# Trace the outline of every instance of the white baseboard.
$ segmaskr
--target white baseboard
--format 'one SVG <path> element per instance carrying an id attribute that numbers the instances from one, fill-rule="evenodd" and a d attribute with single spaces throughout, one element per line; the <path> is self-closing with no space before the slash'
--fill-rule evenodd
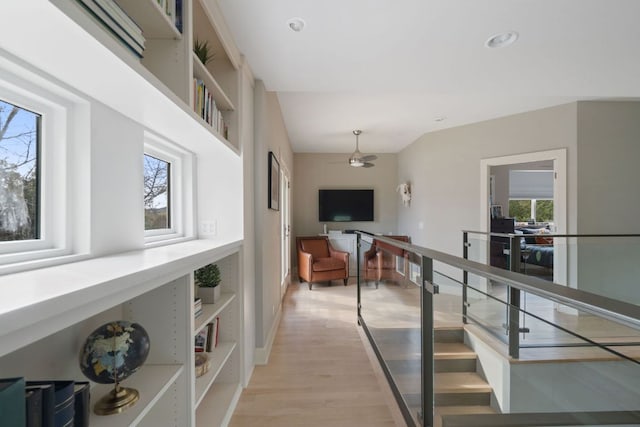
<path id="1" fill-rule="evenodd" d="M 275 339 L 276 333 L 281 319 L 282 313 L 282 304 L 281 304 L 276 314 L 271 330 L 270 330 L 264 347 L 256 347 L 254 354 L 254 365 L 266 365 L 268 362 L 273 343 Z"/>

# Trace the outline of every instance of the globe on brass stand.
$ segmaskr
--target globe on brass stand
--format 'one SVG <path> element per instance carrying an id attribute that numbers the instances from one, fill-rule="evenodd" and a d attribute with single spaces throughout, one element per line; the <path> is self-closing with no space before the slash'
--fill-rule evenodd
<path id="1" fill-rule="evenodd" d="M 144 362 L 149 352 L 150 344 L 147 332 L 138 324 L 125 321 L 112 321 L 101 326 L 88 336 L 80 353 L 80 367 L 84 375 L 93 381 L 103 384 L 114 384 L 114 389 L 98 401 L 94 407 L 94 412 L 99 415 L 107 415 L 119 413 L 132 406 L 139 400 L 139 392 L 132 388 L 121 387 L 120 382 L 132 375 Z"/>
<path id="2" fill-rule="evenodd" d="M 107 415 L 119 413 L 132 406 L 139 400 L 139 393 L 136 389 L 121 387 L 119 383 L 116 382 L 113 390 L 99 400 L 94 407 L 94 412 L 98 415 Z"/>

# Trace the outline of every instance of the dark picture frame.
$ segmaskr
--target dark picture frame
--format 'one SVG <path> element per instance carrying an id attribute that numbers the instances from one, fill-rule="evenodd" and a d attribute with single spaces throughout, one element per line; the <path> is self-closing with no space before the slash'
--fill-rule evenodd
<path id="1" fill-rule="evenodd" d="M 270 151 L 269 153 L 268 160 L 268 208 L 274 210 L 279 211 L 279 200 L 280 192 L 279 183 L 280 167 L 276 157 L 274 153 Z"/>
<path id="2" fill-rule="evenodd" d="M 502 205 L 491 205 L 491 218 L 500 219 L 498 218 L 503 218 Z"/>

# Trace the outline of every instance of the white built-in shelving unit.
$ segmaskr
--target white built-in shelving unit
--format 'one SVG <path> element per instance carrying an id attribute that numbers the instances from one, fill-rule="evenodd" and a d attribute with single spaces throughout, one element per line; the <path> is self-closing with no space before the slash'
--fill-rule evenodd
<path id="1" fill-rule="evenodd" d="M 122 384 L 139 390 L 140 400 L 121 414 L 106 416 L 91 415 L 93 427 L 152 426 L 222 426 L 228 423 L 244 383 L 242 368 L 244 360 L 242 258 L 242 169 L 239 108 L 241 79 L 240 56 L 214 0 L 182 0 L 182 32 L 177 29 L 174 16 L 154 0 L 116 0 L 141 28 L 146 40 L 142 59 L 137 57 L 83 8 L 77 0 L 27 0 L 14 3 L 3 11 L 0 67 L 42 85 L 59 85 L 74 93 L 92 125 L 92 136 L 99 133 L 100 120 L 91 120 L 94 109 L 98 115 L 125 116 L 132 131 L 126 136 L 141 147 L 144 128 L 173 141 L 183 141 L 200 163 L 193 175 L 197 184 L 194 222 L 216 220 L 219 234 L 208 239 L 197 239 L 145 249 L 141 234 L 139 246 L 131 245 L 132 238 L 120 244 L 125 249 L 93 254 L 91 249 L 71 258 L 76 262 L 54 261 L 51 266 L 0 275 L 0 377 L 23 376 L 29 379 L 85 379 L 79 369 L 78 353 L 89 333 L 109 320 L 126 319 L 142 324 L 150 336 L 151 350 L 143 367 Z M 194 318 L 193 300 L 198 293 L 193 280 L 195 270 L 213 261 L 220 266 L 222 277 L 222 300 L 203 307 L 203 314 Z M 208 84 L 229 128 L 227 139 L 194 113 L 193 78 L 201 79 Z M 219 345 L 210 351 L 210 371 L 196 379 L 194 336 L 215 317 L 219 317 Z M 217 57 L 204 67 L 193 53 L 193 40 L 208 40 Z M 92 404 L 109 390 L 109 386 L 92 384 Z M 105 178 L 91 171 L 91 178 L 97 181 Z M 21 31 L 28 24 L 39 31 Z M 103 225 L 91 222 L 91 228 Z"/>
<path id="2" fill-rule="evenodd" d="M 140 392 L 140 401 L 120 414 L 105 416 L 91 415 L 91 426 L 211 426 L 224 425 L 229 419 L 242 390 L 240 368 L 241 352 L 240 267 L 241 241 L 217 247 L 212 242 L 199 240 L 95 259 L 0 277 L 0 290 L 5 297 L 0 303 L 0 365 L 3 377 L 22 376 L 31 379 L 51 378 L 85 380 L 79 368 L 79 351 L 89 333 L 107 321 L 125 319 L 140 324 L 150 336 L 151 349 L 144 365 L 134 374 L 123 382 L 123 386 L 135 388 Z M 193 270 L 212 262 L 219 264 L 222 277 L 222 298 L 214 304 L 205 304 L 202 316 L 194 319 L 193 301 L 196 294 L 193 278 Z M 194 336 L 215 317 L 220 317 L 219 344 L 210 353 L 210 369 L 205 375 L 195 378 Z M 112 388 L 108 385 L 95 384 L 91 390 L 92 404 Z M 49 283 L 58 284 L 35 298 L 45 277 Z M 176 251 L 182 255 L 175 258 Z"/>
<path id="3" fill-rule="evenodd" d="M 238 115 L 236 111 L 240 80 L 240 54 L 225 23 L 216 0 L 182 0 L 182 32 L 178 31 L 174 17 L 165 13 L 156 0 L 115 0 L 142 29 L 146 40 L 142 60 L 136 57 L 95 19 L 75 0 L 50 0 L 60 9 L 122 60 L 191 115 L 217 139 L 238 151 L 239 147 Z M 212 94 L 228 128 L 227 138 L 199 117 L 195 110 L 196 94 L 194 87 L 194 79 L 202 80 Z M 207 42 L 215 58 L 205 66 L 193 53 L 195 39 Z"/>

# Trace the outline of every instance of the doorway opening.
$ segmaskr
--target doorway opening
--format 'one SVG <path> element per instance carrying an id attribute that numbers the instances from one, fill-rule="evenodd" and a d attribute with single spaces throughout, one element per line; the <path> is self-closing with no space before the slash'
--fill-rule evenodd
<path id="1" fill-rule="evenodd" d="M 566 185 L 567 173 L 566 149 L 555 150 L 529 153 L 485 159 L 481 160 L 481 197 L 480 201 L 481 231 L 491 232 L 491 213 L 501 212 L 500 216 L 511 217 L 516 216 L 520 223 L 525 223 L 534 227 L 548 227 L 549 232 L 557 234 L 567 234 L 567 189 Z M 567 285 L 567 247 L 554 238 L 553 249 L 553 282 Z M 490 249 L 486 255 L 490 257 Z"/>

